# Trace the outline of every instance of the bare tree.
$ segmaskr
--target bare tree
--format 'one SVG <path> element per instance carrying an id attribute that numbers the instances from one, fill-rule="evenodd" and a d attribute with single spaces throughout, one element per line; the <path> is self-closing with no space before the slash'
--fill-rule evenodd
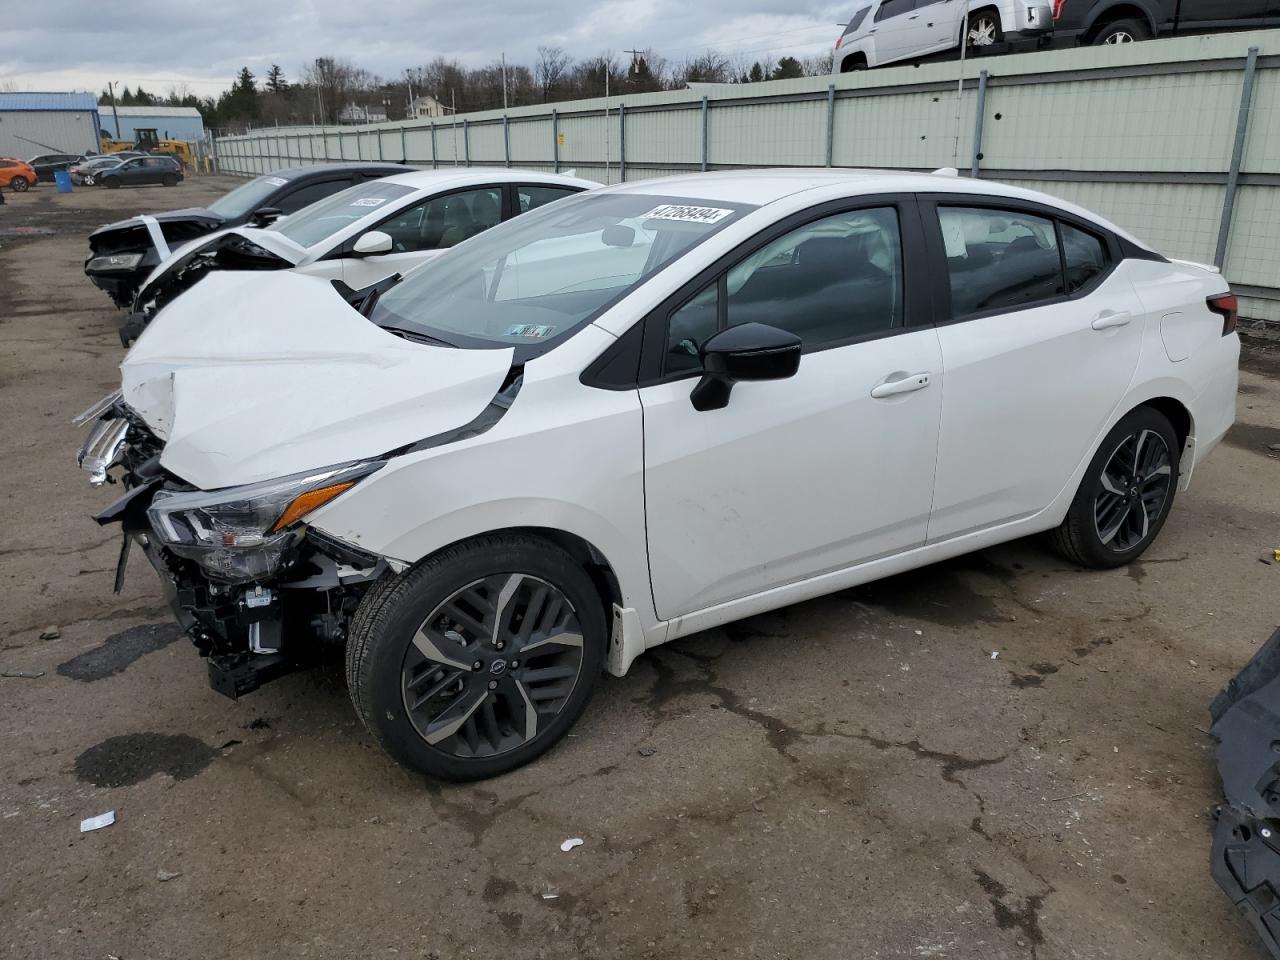
<path id="1" fill-rule="evenodd" d="M 732 79 L 728 57 L 716 51 L 710 49 L 695 57 L 687 60 L 675 69 L 674 73 L 681 86 L 688 83 L 724 83 Z"/>
<path id="2" fill-rule="evenodd" d="M 542 102 L 553 100 L 569 70 L 572 60 L 561 47 L 539 46 L 538 51 L 538 59 L 534 68 L 533 74 L 541 94 Z"/>

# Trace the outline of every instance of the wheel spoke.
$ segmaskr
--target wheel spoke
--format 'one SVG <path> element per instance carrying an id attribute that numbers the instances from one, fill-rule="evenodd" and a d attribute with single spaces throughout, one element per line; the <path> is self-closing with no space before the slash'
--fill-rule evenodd
<path id="1" fill-rule="evenodd" d="M 507 626 L 511 615 L 508 611 L 509 606 L 514 613 L 514 607 L 511 602 L 524 579 L 521 574 L 511 574 L 500 589 L 494 607 L 493 622 L 490 635 L 491 642 L 496 645 L 500 642 L 505 642 L 508 631 Z"/>
<path id="2" fill-rule="evenodd" d="M 430 661 L 463 670 L 470 670 L 471 664 L 448 652 L 448 647 L 457 645 L 424 624 L 413 637 L 413 645 L 423 657 Z"/>
<path id="3" fill-rule="evenodd" d="M 1104 545 L 1109 545 L 1119 532 L 1129 515 L 1130 509 L 1127 501 L 1124 506 L 1123 511 L 1115 521 L 1106 530 L 1099 528 L 1100 539 Z"/>
<path id="4" fill-rule="evenodd" d="M 486 699 L 488 691 L 483 688 L 476 690 L 466 690 L 426 725 L 423 736 L 427 743 L 434 745 L 454 735 L 467 721 Z"/>
<path id="5" fill-rule="evenodd" d="M 527 644 L 519 649 L 521 654 L 542 656 L 564 652 L 570 649 L 581 649 L 583 642 L 582 634 L 565 630 L 550 634 Z"/>

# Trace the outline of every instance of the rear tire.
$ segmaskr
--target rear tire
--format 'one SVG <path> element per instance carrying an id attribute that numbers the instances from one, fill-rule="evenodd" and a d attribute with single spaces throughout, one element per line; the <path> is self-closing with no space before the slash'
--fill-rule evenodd
<path id="1" fill-rule="evenodd" d="M 400 576 L 383 579 L 366 594 L 355 614 L 347 647 L 347 683 L 356 714 L 385 751 L 404 766 L 435 778 L 459 781 L 488 778 L 521 767 L 551 748 L 569 729 L 586 706 L 602 668 L 608 633 L 603 605 L 586 571 L 562 549 L 535 537 L 503 534 L 479 537 L 441 551 Z"/>
<path id="2" fill-rule="evenodd" d="M 179 182 L 176 174 L 166 174 L 162 179 L 163 186 L 170 187 L 176 186 Z"/>
<path id="3" fill-rule="evenodd" d="M 970 13 L 968 20 L 968 31 L 964 41 L 969 49 L 979 49 L 1002 42 L 1003 38 L 999 15 L 995 10 L 989 8 Z"/>
<path id="4" fill-rule="evenodd" d="M 1091 460 L 1063 523 L 1049 535 L 1055 549 L 1070 561 L 1087 568 L 1106 569 L 1127 565 L 1139 557 L 1157 537 L 1168 515 L 1176 495 L 1181 450 L 1176 433 L 1166 416 L 1149 407 L 1140 407 L 1129 413 L 1110 431 Z"/>
<path id="5" fill-rule="evenodd" d="M 14 192 L 27 192 L 33 184 L 28 179 L 22 176 L 15 176 L 11 183 L 11 190 Z"/>
<path id="6" fill-rule="evenodd" d="M 1151 39 L 1152 33 L 1149 25 L 1140 20 L 1127 18 L 1114 21 L 1105 25 L 1096 32 L 1090 41 L 1090 45 L 1112 45 L 1126 43 L 1138 42 Z"/>

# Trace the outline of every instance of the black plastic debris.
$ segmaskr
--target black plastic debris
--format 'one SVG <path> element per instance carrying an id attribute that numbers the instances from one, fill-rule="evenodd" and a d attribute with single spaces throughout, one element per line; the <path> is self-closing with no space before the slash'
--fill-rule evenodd
<path id="1" fill-rule="evenodd" d="M 1217 743 L 1216 758 L 1226 800 L 1216 812 L 1211 868 L 1215 880 L 1254 927 L 1273 957 L 1280 958 L 1280 629 L 1276 630 L 1265 644 L 1216 697 L 1210 707 L 1212 722 L 1210 733 Z"/>

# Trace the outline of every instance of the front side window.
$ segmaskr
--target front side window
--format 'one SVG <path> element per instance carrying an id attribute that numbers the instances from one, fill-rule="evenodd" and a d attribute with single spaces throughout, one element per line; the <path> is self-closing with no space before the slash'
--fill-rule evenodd
<path id="1" fill-rule="evenodd" d="M 600 194 L 585 192 L 509 220 L 418 268 L 380 297 L 371 319 L 382 326 L 438 339 L 455 346 L 480 347 L 516 346 L 518 359 L 534 356 L 568 335 L 751 208 L 747 205 L 635 193 Z"/>
<path id="2" fill-rule="evenodd" d="M 497 224 L 501 218 L 501 190 L 495 186 L 434 197 L 407 209 L 375 228 L 392 236 L 394 252 L 404 252 L 446 249 Z"/>
<path id="3" fill-rule="evenodd" d="M 278 221 L 267 228 L 304 247 L 311 247 L 328 239 L 348 226 L 413 193 L 413 187 L 379 181 L 372 181 L 342 190 L 316 202 Z"/>
<path id="4" fill-rule="evenodd" d="M 806 351 L 885 332 L 903 323 L 903 278 L 901 244 L 897 212 L 892 206 L 844 212 L 808 223 L 768 243 L 727 271 L 723 283 L 725 308 L 720 319 L 715 284 L 670 315 L 666 356 L 667 373 L 698 368 L 700 346 L 721 327 L 755 322 L 781 328 L 802 337 Z"/>
<path id="5" fill-rule="evenodd" d="M 946 255 L 953 316 L 960 317 L 978 313 L 1019 308 L 1060 297 L 1064 292 L 1061 262 L 1054 221 L 1019 211 L 957 207 L 938 207 L 938 215 Z"/>

